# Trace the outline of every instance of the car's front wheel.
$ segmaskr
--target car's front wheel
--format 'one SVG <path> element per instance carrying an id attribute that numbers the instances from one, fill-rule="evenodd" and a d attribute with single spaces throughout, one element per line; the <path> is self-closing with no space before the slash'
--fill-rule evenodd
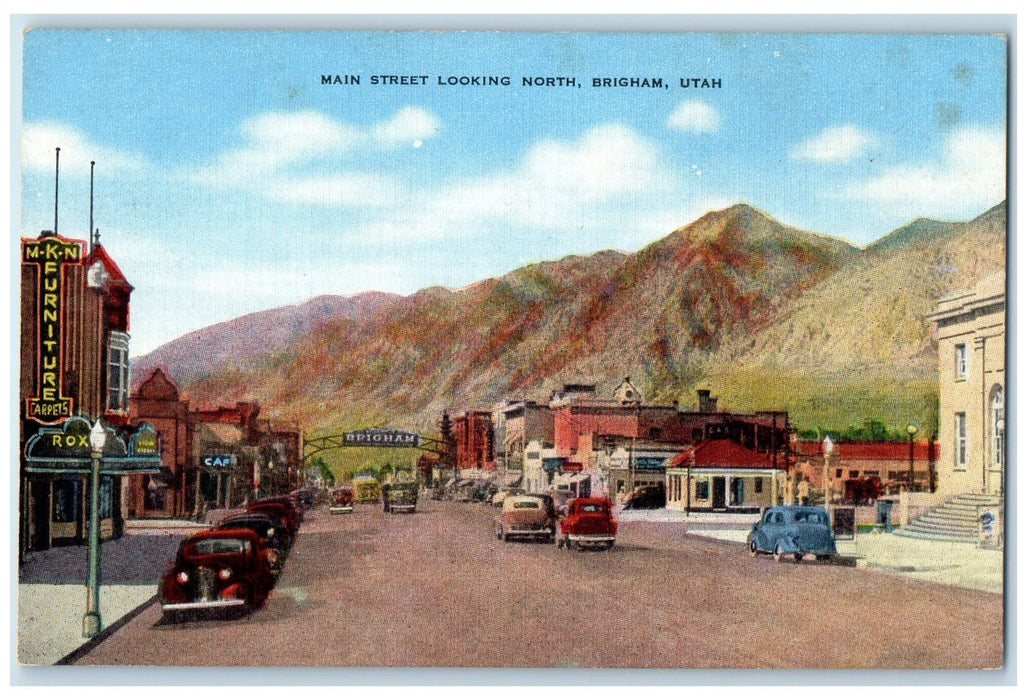
<path id="1" fill-rule="evenodd" d="M 775 546 L 773 555 L 775 560 L 779 562 L 785 554 L 782 546 L 779 542 Z"/>
<path id="2" fill-rule="evenodd" d="M 756 557 L 758 554 L 758 549 L 755 540 L 750 540 L 748 548 L 749 552 L 752 557 Z"/>

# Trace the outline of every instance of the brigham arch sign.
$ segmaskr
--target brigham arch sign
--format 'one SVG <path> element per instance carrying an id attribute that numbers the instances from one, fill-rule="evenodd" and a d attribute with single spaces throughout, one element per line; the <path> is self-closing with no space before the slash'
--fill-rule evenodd
<path id="1" fill-rule="evenodd" d="M 360 447 L 399 448 L 415 448 L 439 454 L 443 453 L 443 443 L 436 438 L 426 437 L 414 432 L 390 428 L 369 428 L 349 431 L 341 434 L 306 439 L 303 446 L 304 460 L 308 459 L 315 453 L 330 449 Z"/>
<path id="2" fill-rule="evenodd" d="M 392 429 L 376 428 L 378 429 L 365 429 L 348 432 L 343 435 L 343 446 L 352 447 L 419 447 L 422 439 L 419 434 L 407 431 Z"/>

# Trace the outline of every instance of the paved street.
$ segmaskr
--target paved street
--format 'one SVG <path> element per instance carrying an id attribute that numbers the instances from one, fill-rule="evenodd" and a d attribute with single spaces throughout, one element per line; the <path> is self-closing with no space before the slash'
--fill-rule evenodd
<path id="1" fill-rule="evenodd" d="M 241 619 L 162 624 L 159 606 L 151 606 L 76 662 L 80 664 L 170 665 L 540 667 L 786 668 L 988 668 L 1002 665 L 1002 597 L 995 594 L 925 582 L 855 567 L 851 561 L 838 564 L 775 562 L 770 557 L 750 558 L 738 544 L 687 535 L 681 522 L 623 522 L 617 546 L 611 552 L 566 552 L 542 543 L 501 543 L 490 535 L 494 509 L 482 505 L 429 501 L 414 515 L 387 515 L 367 505 L 351 515 L 331 516 L 322 509 L 309 514 L 276 590 L 264 609 Z"/>

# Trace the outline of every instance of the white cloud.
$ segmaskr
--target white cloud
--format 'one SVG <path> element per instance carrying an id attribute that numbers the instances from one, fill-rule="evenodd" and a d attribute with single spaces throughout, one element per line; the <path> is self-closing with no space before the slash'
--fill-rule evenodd
<path id="1" fill-rule="evenodd" d="M 667 128 L 692 133 L 714 133 L 718 130 L 720 123 L 720 116 L 716 109 L 705 102 L 696 100 L 681 103 L 669 117 L 667 123 Z"/>
<path id="2" fill-rule="evenodd" d="M 849 161 L 862 155 L 878 141 L 875 135 L 854 125 L 843 125 L 825 129 L 815 136 L 793 147 L 790 153 L 792 159 L 828 163 Z"/>
<path id="3" fill-rule="evenodd" d="M 432 113 L 418 107 L 406 106 L 396 112 L 393 117 L 372 127 L 371 134 L 375 140 L 387 145 L 396 145 L 409 142 L 416 147 L 420 147 L 425 139 L 432 137 L 442 128 L 440 120 Z"/>
<path id="4" fill-rule="evenodd" d="M 984 208 L 998 203 L 1006 197 L 1006 142 L 1004 129 L 966 127 L 948 135 L 940 157 L 928 162 L 902 165 L 889 169 L 880 175 L 850 187 L 846 193 L 850 199 L 866 200 L 868 204 L 884 204 L 900 210 L 902 216 L 966 216 L 978 213 Z"/>
<path id="5" fill-rule="evenodd" d="M 683 186 L 673 169 L 663 164 L 654 145 L 627 127 L 615 123 L 594 128 L 573 141 L 544 140 L 532 147 L 512 170 L 458 183 L 440 192 L 421 192 L 419 206 L 407 206 L 394 217 L 385 217 L 360 229 L 356 238 L 405 240 L 470 236 L 487 227 L 531 227 L 547 230 L 562 230 L 616 226 L 626 217 L 634 219 L 665 207 L 667 201 L 679 197 Z"/>
<path id="6" fill-rule="evenodd" d="M 140 155 L 101 146 L 91 140 L 76 128 L 56 123 L 23 123 L 21 148 L 22 164 L 26 171 L 43 172 L 53 172 L 55 165 L 55 148 L 60 147 L 60 169 L 62 174 L 67 173 L 79 175 L 88 174 L 90 170 L 90 161 L 95 161 L 99 172 L 134 172 L 143 170 L 146 166 L 146 159 Z"/>
<path id="7" fill-rule="evenodd" d="M 403 142 L 430 138 L 441 129 L 441 122 L 432 113 L 417 107 L 405 106 L 385 121 L 364 128 L 336 120 L 319 112 L 308 110 L 296 112 L 270 112 L 253 117 L 240 124 L 239 131 L 244 143 L 238 148 L 221 153 L 212 162 L 195 173 L 194 178 L 206 184 L 262 191 L 273 198 L 324 204 L 333 202 L 347 203 L 344 197 L 325 196 L 339 190 L 336 180 L 340 178 L 354 180 L 367 177 L 358 173 L 333 173 L 325 175 L 321 185 L 315 181 L 320 175 L 301 171 L 325 159 L 353 153 L 363 148 L 388 148 Z M 305 192 L 312 194 L 310 200 L 298 199 Z"/>

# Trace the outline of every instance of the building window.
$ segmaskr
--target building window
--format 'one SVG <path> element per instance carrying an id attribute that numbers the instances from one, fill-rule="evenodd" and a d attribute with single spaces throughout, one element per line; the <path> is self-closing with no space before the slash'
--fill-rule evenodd
<path id="1" fill-rule="evenodd" d="M 112 331 L 109 338 L 107 376 L 108 397 L 107 404 L 108 411 L 126 412 L 128 408 L 129 378 L 128 343 L 129 338 L 127 334 L 122 332 Z"/>
<path id="2" fill-rule="evenodd" d="M 965 467 L 967 462 L 967 435 L 966 414 L 958 411 L 955 415 L 955 447 L 954 451 L 955 459 L 955 463 L 957 467 Z"/>
<path id="3" fill-rule="evenodd" d="M 695 490 L 697 500 L 709 500 L 709 481 L 706 479 L 701 479 L 696 481 Z"/>
<path id="4" fill-rule="evenodd" d="M 1002 467 L 1004 460 L 1004 399 L 1002 387 L 998 386 L 992 390 L 991 407 L 991 414 L 992 446 L 993 451 L 992 458 L 992 464 L 996 467 Z"/>
<path id="5" fill-rule="evenodd" d="M 53 493 L 51 518 L 55 523 L 72 523 L 77 522 L 79 515 L 79 481 L 68 479 L 55 479 L 53 483 Z"/>
<path id="6" fill-rule="evenodd" d="M 648 431 L 648 436 L 650 440 L 656 441 L 660 440 L 661 436 L 661 429 L 658 427 L 650 427 Z"/>
<path id="7" fill-rule="evenodd" d="M 968 349 L 966 343 L 960 343 L 955 345 L 955 375 L 957 379 L 966 379 L 968 375 Z"/>
<path id="8" fill-rule="evenodd" d="M 754 480 L 754 493 L 763 493 L 763 477 L 756 477 Z"/>

